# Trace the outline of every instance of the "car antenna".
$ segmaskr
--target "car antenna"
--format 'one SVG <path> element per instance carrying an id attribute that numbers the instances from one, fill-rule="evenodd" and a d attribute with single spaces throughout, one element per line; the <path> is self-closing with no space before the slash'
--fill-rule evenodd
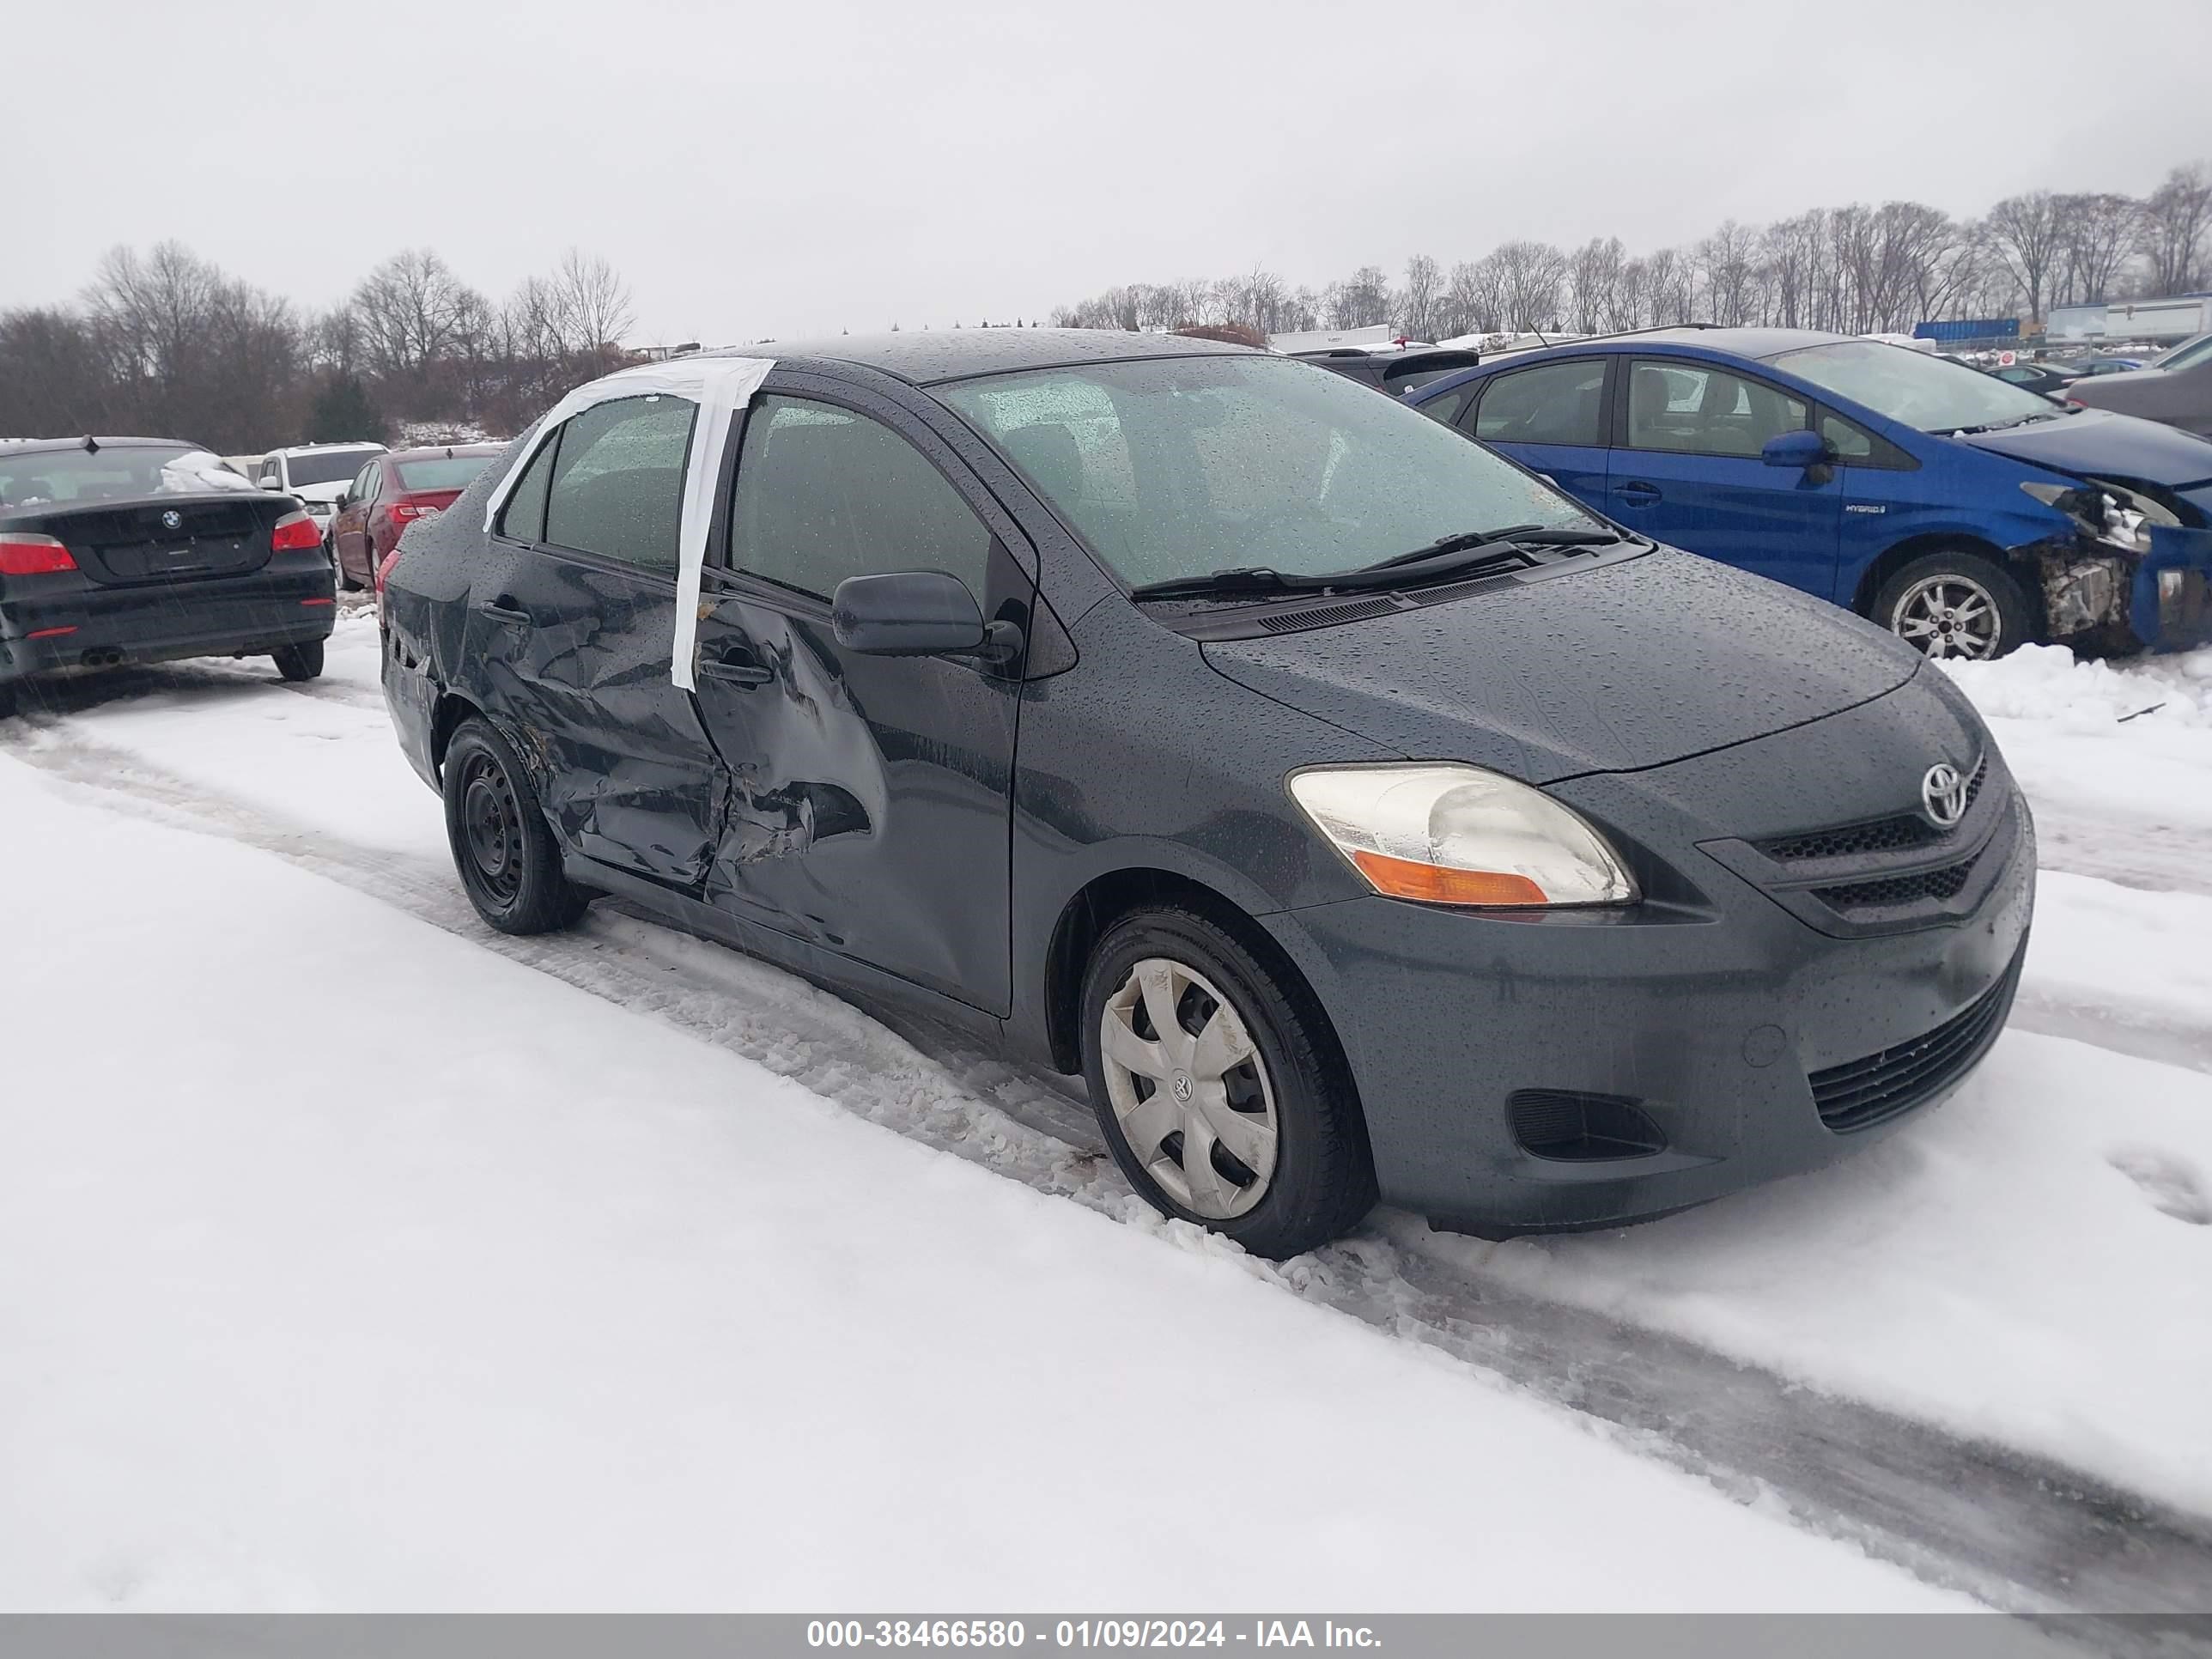
<path id="1" fill-rule="evenodd" d="M 82 447 L 88 453 L 97 453 L 100 447 L 95 438 L 88 434 L 82 439 Z"/>

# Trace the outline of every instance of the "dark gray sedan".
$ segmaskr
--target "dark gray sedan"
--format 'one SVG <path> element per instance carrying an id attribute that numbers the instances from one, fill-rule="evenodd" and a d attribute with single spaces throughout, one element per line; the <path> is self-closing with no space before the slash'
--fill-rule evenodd
<path id="1" fill-rule="evenodd" d="M 1863 1147 L 1949 1094 L 1986 1054 L 2005 1022 L 2031 918 L 2035 863 L 2029 815 L 1987 730 L 1939 668 L 1838 607 L 1630 535 L 1460 434 L 1316 367 L 1202 341 L 1105 332 L 963 330 L 719 355 L 624 373 L 570 396 L 441 516 L 409 529 L 386 589 L 385 687 L 404 750 L 444 803 L 459 879 L 490 926 L 520 933 L 565 925 L 607 893 L 866 1000 L 919 1011 L 1085 1081 L 1107 1141 L 1134 1188 L 1161 1209 L 1278 1256 L 1327 1241 L 1382 1197 L 1456 1227 L 1493 1232 L 1607 1226 L 1693 1205 Z"/>

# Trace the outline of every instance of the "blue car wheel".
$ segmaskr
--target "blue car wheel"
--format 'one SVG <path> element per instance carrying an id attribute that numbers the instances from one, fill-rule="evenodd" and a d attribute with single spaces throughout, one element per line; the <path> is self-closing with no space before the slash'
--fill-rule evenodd
<path id="1" fill-rule="evenodd" d="M 1965 551 L 1941 551 L 1911 561 L 1893 574 L 1876 593 L 1872 618 L 1929 657 L 1986 660 L 2002 655 L 2036 637 L 2033 610 L 2017 580 L 1991 561 Z"/>

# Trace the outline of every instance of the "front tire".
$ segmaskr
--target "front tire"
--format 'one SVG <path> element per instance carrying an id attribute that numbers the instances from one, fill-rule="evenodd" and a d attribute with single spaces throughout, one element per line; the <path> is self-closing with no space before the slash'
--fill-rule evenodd
<path id="1" fill-rule="evenodd" d="M 280 648 L 272 653 L 272 659 L 282 678 L 288 682 L 305 682 L 319 677 L 325 670 L 325 641 L 317 640 Z"/>
<path id="2" fill-rule="evenodd" d="M 18 711 L 18 696 L 15 683 L 10 682 L 0 682 L 0 720 L 13 717 Z"/>
<path id="3" fill-rule="evenodd" d="M 1303 983 L 1266 964 L 1212 917 L 1179 907 L 1158 907 L 1124 916 L 1099 939 L 1085 976 L 1080 1010 L 1085 1077 L 1109 1150 L 1137 1192 L 1164 1213 L 1226 1235 L 1256 1255 L 1279 1259 L 1314 1249 L 1341 1235 L 1371 1207 L 1377 1194 L 1364 1122 L 1350 1079 L 1320 1007 Z"/>
<path id="4" fill-rule="evenodd" d="M 505 739 L 482 717 L 470 717 L 455 731 L 443 762 L 442 780 L 448 838 L 461 882 L 478 915 L 494 929 L 514 935 L 534 934 L 568 927 L 581 915 L 590 897 L 565 879 L 559 849 L 524 767 Z"/>
<path id="5" fill-rule="evenodd" d="M 1872 618 L 1928 657 L 1988 661 L 2036 638 L 2035 611 L 2015 576 L 1989 559 L 1964 550 L 1943 550 L 1912 560 L 1893 573 L 1878 591 L 1872 606 Z"/>

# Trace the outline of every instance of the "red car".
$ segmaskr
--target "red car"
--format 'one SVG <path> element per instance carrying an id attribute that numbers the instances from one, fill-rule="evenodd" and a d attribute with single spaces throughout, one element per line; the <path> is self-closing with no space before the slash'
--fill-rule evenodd
<path id="1" fill-rule="evenodd" d="M 372 586 L 376 568 L 394 547 L 408 523 L 445 509 L 505 446 L 484 443 L 406 449 L 375 455 L 364 465 L 341 497 L 330 530 L 331 550 L 340 587 L 356 591 Z"/>

